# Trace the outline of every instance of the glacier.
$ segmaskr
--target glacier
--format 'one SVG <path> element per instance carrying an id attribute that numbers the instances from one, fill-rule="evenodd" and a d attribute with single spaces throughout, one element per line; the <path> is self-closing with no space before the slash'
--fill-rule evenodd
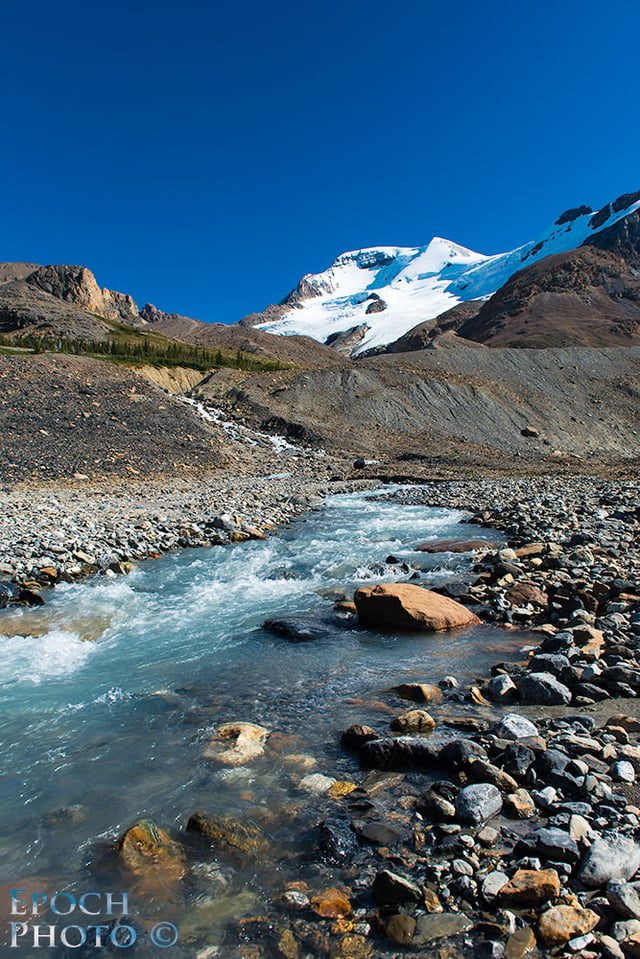
<path id="1" fill-rule="evenodd" d="M 568 251 L 582 245 L 591 236 L 608 228 L 640 208 L 638 194 L 629 194 L 595 212 L 586 207 L 567 211 L 540 237 L 506 253 L 491 255 L 480 254 L 446 239 L 435 237 L 424 247 L 376 247 L 343 253 L 322 273 L 305 275 L 285 302 L 292 307 L 278 319 L 257 324 L 257 328 L 269 333 L 283 335 L 303 334 L 322 342 L 339 333 L 365 324 L 368 328 L 353 350 L 353 356 L 389 344 L 420 323 L 433 319 L 462 302 L 488 299 L 517 271 L 547 256 Z M 379 312 L 366 312 L 377 298 L 387 305 Z"/>

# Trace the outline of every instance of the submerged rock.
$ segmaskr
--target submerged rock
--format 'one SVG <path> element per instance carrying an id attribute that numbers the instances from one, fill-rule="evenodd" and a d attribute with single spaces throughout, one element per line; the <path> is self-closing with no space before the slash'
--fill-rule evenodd
<path id="1" fill-rule="evenodd" d="M 205 813 L 195 813 L 190 817 L 186 828 L 188 832 L 196 832 L 204 836 L 216 845 L 236 849 L 245 854 L 253 854 L 263 851 L 267 845 L 263 836 L 259 829 L 253 825 L 240 822 L 230 818 L 221 818 Z"/>
<path id="2" fill-rule="evenodd" d="M 231 722 L 219 726 L 203 755 L 204 759 L 216 761 L 222 764 L 236 766 L 246 763 L 263 753 L 269 730 L 259 725 L 246 722 Z"/>
<path id="3" fill-rule="evenodd" d="M 470 610 L 453 600 L 418 586 L 401 583 L 393 583 L 361 588 L 356 591 L 354 599 L 361 622 L 373 628 L 425 631 L 441 631 L 478 624 L 480 620 Z"/>
<path id="4" fill-rule="evenodd" d="M 434 730 L 436 726 L 436 722 L 431 715 L 424 710 L 416 709 L 412 709 L 405 712 L 399 716 L 395 717 L 390 724 L 390 728 L 394 731 L 402 733 L 421 732 L 430 732 Z"/>
<path id="5" fill-rule="evenodd" d="M 127 868 L 144 879 L 161 883 L 180 880 L 186 875 L 188 869 L 185 854 L 181 846 L 151 820 L 141 820 L 124 833 L 118 844 L 120 859 Z"/>
<path id="6" fill-rule="evenodd" d="M 313 622 L 300 619 L 284 619 L 282 620 L 266 620 L 263 624 L 263 628 L 270 633 L 297 643 L 304 642 L 309 642 L 328 637 L 328 629 Z"/>
<path id="7" fill-rule="evenodd" d="M 460 913 L 441 913 L 423 916 L 418 919 L 416 931 L 412 941 L 412 946 L 425 945 L 438 939 L 452 937 L 467 931 L 472 928 L 472 923 L 467 917 Z"/>

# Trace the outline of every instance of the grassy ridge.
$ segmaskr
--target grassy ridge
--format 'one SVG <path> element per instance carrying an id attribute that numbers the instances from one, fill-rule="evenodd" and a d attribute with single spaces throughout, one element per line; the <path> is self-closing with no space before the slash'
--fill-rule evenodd
<path id="1" fill-rule="evenodd" d="M 90 356 L 129 366 L 183 367 L 195 369 L 204 372 L 221 367 L 233 368 L 252 372 L 269 372 L 290 368 L 291 365 L 245 353 L 240 350 L 234 351 L 206 348 L 171 339 L 153 331 L 137 330 L 116 321 L 98 317 L 110 329 L 103 340 L 90 340 L 55 335 L 50 331 L 33 330 L 12 336 L 0 335 L 0 352 L 13 353 L 16 347 L 34 353 L 51 352 L 72 355 Z"/>

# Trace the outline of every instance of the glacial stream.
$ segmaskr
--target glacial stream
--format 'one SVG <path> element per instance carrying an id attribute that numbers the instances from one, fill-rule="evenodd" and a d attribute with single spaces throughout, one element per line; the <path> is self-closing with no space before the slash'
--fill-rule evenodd
<path id="1" fill-rule="evenodd" d="M 401 504 L 369 493 L 329 496 L 324 510 L 313 512 L 264 541 L 174 553 L 139 566 L 130 576 L 58 586 L 42 609 L 6 612 L 0 616 L 1 689 L 3 762 L 0 774 L 0 856 L 5 884 L 36 880 L 50 889 L 136 889 L 119 868 L 112 841 L 135 822 L 146 817 L 179 837 L 192 813 L 202 811 L 257 823 L 285 859 L 263 871 L 253 863 L 219 862 L 215 854 L 192 853 L 193 868 L 181 902 L 171 906 L 184 945 L 221 941 L 227 919 L 259 911 L 285 876 L 295 877 L 296 857 L 308 846 L 314 821 L 326 810 L 328 799 L 305 792 L 299 782 L 312 772 L 344 779 L 359 776 L 355 760 L 339 748 L 338 732 L 353 722 L 367 722 L 383 731 L 403 706 L 388 689 L 406 681 L 436 682 L 448 673 L 467 681 L 494 662 L 514 655 L 523 638 L 488 625 L 448 635 L 382 635 L 337 618 L 332 606 L 339 592 L 351 598 L 358 585 L 398 579 L 398 569 L 384 564 L 389 554 L 420 567 L 420 584 L 429 585 L 455 579 L 469 564 L 469 556 L 414 553 L 415 544 L 431 539 L 478 537 L 478 527 L 465 525 L 463 513 Z M 233 769 L 205 761 L 202 754 L 217 724 L 233 720 L 259 723 L 271 731 L 263 757 Z M 265 619 L 298 616 L 326 622 L 327 636 L 308 643 L 291 643 L 262 629 Z M 152 906 L 138 900 L 137 910 L 144 920 Z"/>

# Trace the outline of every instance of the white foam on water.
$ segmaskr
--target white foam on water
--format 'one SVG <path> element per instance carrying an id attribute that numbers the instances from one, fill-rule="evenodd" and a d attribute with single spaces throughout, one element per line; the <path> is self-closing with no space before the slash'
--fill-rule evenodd
<path id="1" fill-rule="evenodd" d="M 18 683 L 28 683 L 36 685 L 49 679 L 58 679 L 71 676 L 84 666 L 93 653 L 95 648 L 92 643 L 82 641 L 78 633 L 57 629 L 40 636 L 0 636 L 0 645 L 3 656 L 3 685 Z"/>

